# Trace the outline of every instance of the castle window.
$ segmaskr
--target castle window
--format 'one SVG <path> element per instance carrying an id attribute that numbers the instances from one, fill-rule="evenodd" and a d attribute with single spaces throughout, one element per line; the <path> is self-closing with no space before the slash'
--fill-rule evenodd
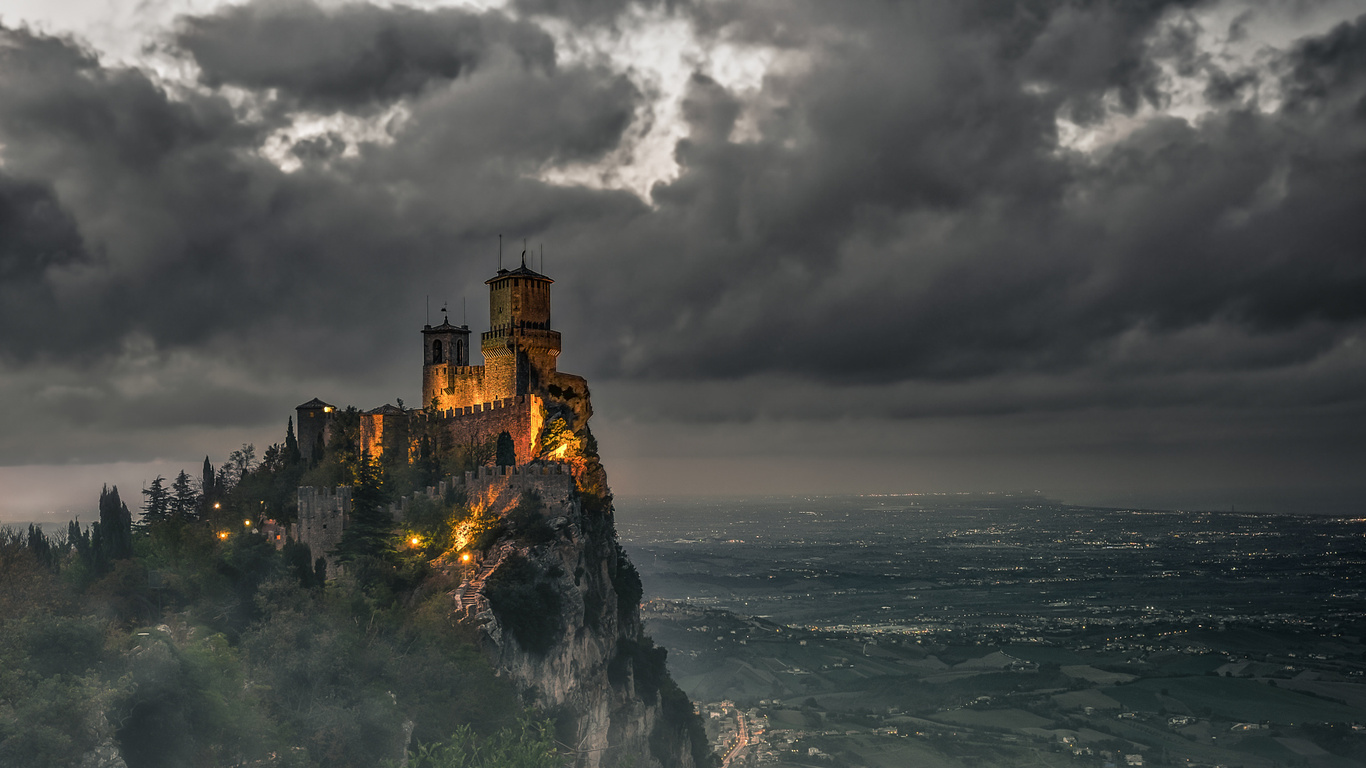
<path id="1" fill-rule="evenodd" d="M 432 364 L 439 364 L 444 361 L 443 354 L 443 346 L 441 340 L 435 340 L 432 345 Z"/>

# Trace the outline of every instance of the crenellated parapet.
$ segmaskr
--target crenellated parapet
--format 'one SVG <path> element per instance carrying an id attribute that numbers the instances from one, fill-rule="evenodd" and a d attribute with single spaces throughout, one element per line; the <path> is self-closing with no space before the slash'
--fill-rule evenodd
<path id="1" fill-rule="evenodd" d="M 335 488 L 298 487 L 298 522 L 291 525 L 291 536 L 297 541 L 308 546 L 314 559 L 321 558 L 326 562 L 327 578 L 335 578 L 341 571 L 331 554 L 340 543 L 352 509 L 352 487 L 340 485 Z"/>
<path id="2" fill-rule="evenodd" d="M 526 465 L 482 467 L 464 473 L 464 485 L 470 509 L 491 510 L 500 513 L 510 509 L 527 490 L 537 493 L 547 509 L 557 511 L 568 507 L 574 497 L 575 483 L 572 467 L 568 463 L 552 462 L 534 462 Z"/>
<path id="3" fill-rule="evenodd" d="M 512 438 L 518 464 L 529 461 L 537 455 L 537 442 L 545 421 L 545 410 L 542 397 L 534 394 L 525 394 L 489 402 L 435 411 L 423 411 L 426 415 L 439 421 L 441 429 L 447 433 L 455 445 L 479 444 L 490 439 L 496 439 L 501 432 L 507 432 Z"/>
<path id="4" fill-rule="evenodd" d="M 410 495 L 402 497 L 396 502 L 389 505 L 388 510 L 392 518 L 396 521 L 403 521 L 408 519 L 408 513 L 414 500 L 420 497 L 439 503 L 444 500 L 448 492 L 455 485 L 452 478 L 440 480 L 436 486 L 429 486 Z"/>

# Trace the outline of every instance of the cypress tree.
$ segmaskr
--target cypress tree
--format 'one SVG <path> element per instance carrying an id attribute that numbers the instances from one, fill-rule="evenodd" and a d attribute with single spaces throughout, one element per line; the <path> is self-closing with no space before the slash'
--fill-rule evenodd
<path id="1" fill-rule="evenodd" d="M 292 416 L 288 418 L 283 460 L 286 466 L 292 467 L 300 463 L 302 458 L 295 433 Z"/>
<path id="2" fill-rule="evenodd" d="M 201 488 L 202 512 L 201 517 L 207 518 L 212 503 L 218 499 L 218 492 L 215 480 L 215 471 L 206 454 L 203 465 L 202 472 Z"/>
<path id="3" fill-rule="evenodd" d="M 106 570 L 115 560 L 126 559 L 132 556 L 131 514 L 126 505 L 121 500 L 116 486 L 112 487 L 105 486 L 102 490 L 99 502 L 100 521 L 92 527 L 92 548 L 96 557 L 96 571 Z"/>

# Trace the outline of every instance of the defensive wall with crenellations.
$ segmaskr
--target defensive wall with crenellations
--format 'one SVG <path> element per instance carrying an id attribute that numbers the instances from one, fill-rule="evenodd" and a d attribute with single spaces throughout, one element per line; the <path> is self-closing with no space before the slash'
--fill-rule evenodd
<path id="1" fill-rule="evenodd" d="M 537 441 L 544 423 L 545 411 L 542 398 L 534 393 L 453 409 L 424 413 L 430 418 L 438 418 L 441 427 L 451 438 L 455 445 L 477 444 L 498 436 L 504 430 L 512 437 L 517 463 L 524 463 L 533 460 L 538 448 Z"/>
<path id="2" fill-rule="evenodd" d="M 476 510 L 493 510 L 501 514 L 515 505 L 524 492 L 533 491 L 538 494 L 550 514 L 557 514 L 571 503 L 576 487 L 571 465 L 557 462 L 536 462 L 518 466 L 481 467 L 463 474 L 468 506 Z"/>
<path id="3" fill-rule="evenodd" d="M 510 510 L 526 491 L 534 491 L 542 499 L 547 514 L 552 516 L 564 513 L 574 499 L 575 481 L 570 464 L 554 462 L 535 462 L 518 466 L 481 467 L 464 473 L 463 484 L 469 509 L 480 512 L 492 511 L 500 515 Z M 322 558 L 326 564 L 327 578 L 336 578 L 342 571 L 333 554 L 340 543 L 352 510 L 352 487 L 339 485 L 335 489 L 307 486 L 298 488 L 299 520 L 289 528 L 291 537 L 309 547 L 313 558 Z M 419 495 L 435 501 L 440 501 L 455 484 L 455 478 L 447 478 L 389 506 L 388 511 L 396 522 L 406 519 L 414 499 Z"/>
<path id="4" fill-rule="evenodd" d="M 327 563 L 327 578 L 335 578 L 340 572 L 332 553 L 340 543 L 352 506 L 352 488 L 348 486 L 338 486 L 334 489 L 305 486 L 298 488 L 298 522 L 291 525 L 290 535 L 295 541 L 309 545 L 313 559 L 322 558 Z"/>

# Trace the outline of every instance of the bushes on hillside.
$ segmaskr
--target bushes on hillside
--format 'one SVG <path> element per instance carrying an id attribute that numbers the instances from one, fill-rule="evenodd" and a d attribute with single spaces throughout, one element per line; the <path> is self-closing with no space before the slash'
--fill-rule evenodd
<path id="1" fill-rule="evenodd" d="M 503 628 L 511 633 L 520 645 L 529 652 L 544 655 L 562 631 L 562 598 L 555 586 L 542 578 L 535 566 L 522 555 L 515 553 L 508 556 L 486 582 L 484 592 Z"/>

